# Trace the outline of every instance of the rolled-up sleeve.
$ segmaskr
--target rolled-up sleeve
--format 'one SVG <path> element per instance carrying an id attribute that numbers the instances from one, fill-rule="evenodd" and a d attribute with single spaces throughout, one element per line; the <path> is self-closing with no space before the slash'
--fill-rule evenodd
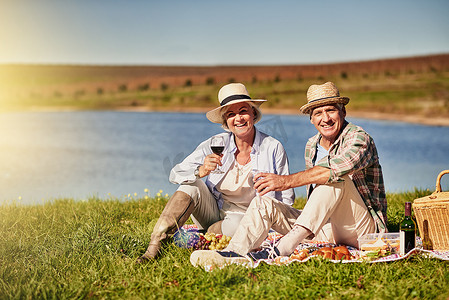
<path id="1" fill-rule="evenodd" d="M 205 156 L 211 153 L 208 146 L 209 144 L 209 139 L 200 144 L 197 148 L 180 163 L 174 166 L 170 172 L 169 181 L 174 184 L 193 183 L 197 179 L 194 173 L 195 169 L 199 166 L 203 164 Z"/>
<path id="2" fill-rule="evenodd" d="M 281 143 L 278 143 L 275 152 L 274 150 L 275 160 L 274 158 L 275 164 L 275 169 L 277 174 L 282 175 L 290 175 L 289 168 L 288 158 L 285 150 Z M 281 194 L 282 202 L 286 204 L 292 205 L 294 202 L 295 198 L 295 194 L 293 189 L 288 189 L 280 192 Z"/>

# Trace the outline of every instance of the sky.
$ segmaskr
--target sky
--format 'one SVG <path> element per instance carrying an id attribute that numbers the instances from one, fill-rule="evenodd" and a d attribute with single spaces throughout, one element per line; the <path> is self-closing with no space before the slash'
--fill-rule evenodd
<path id="1" fill-rule="evenodd" d="M 380 0 L 376 1 L 294 0 L 230 0 L 226 1 L 202 0 L 42 0 L 0 0 L 0 63 L 123 65 L 251 65 L 306 64 L 358 61 L 434 54 L 449 53 L 449 0 Z"/>

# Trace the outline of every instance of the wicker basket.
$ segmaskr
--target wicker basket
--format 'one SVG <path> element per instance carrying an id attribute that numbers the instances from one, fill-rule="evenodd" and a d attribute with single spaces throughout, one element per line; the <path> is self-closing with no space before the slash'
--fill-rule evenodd
<path id="1" fill-rule="evenodd" d="M 423 240 L 423 248 L 430 250 L 449 250 L 449 192 L 441 192 L 441 177 L 445 174 L 449 174 L 449 170 L 445 170 L 440 173 L 437 178 L 435 192 L 429 196 L 413 200 L 413 207 L 421 236 Z"/>

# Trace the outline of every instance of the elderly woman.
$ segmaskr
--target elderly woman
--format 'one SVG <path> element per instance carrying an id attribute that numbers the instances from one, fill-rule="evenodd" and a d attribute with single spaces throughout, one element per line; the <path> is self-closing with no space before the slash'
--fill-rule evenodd
<path id="1" fill-rule="evenodd" d="M 223 138 L 224 144 L 224 150 L 220 155 L 214 153 L 211 149 L 211 142 L 213 137 L 203 142 L 188 156 L 171 170 L 170 182 L 181 185 L 170 199 L 164 209 L 154 228 L 148 248 L 144 255 L 139 258 L 138 262 L 153 259 L 159 254 L 162 241 L 184 224 L 190 216 L 199 229 L 232 236 L 251 201 L 256 195 L 253 179 L 253 173 L 260 171 L 282 175 L 289 175 L 287 155 L 281 143 L 275 139 L 260 131 L 254 126 L 261 118 L 261 113 L 259 107 L 265 100 L 251 99 L 245 86 L 240 83 L 232 83 L 222 87 L 218 93 L 219 107 L 205 114 L 211 122 L 221 124 L 227 132 L 216 135 Z M 274 191 L 266 194 L 292 206 L 295 197 L 293 189 L 288 189 L 284 191 Z M 206 177 L 205 181 L 200 179 Z"/>

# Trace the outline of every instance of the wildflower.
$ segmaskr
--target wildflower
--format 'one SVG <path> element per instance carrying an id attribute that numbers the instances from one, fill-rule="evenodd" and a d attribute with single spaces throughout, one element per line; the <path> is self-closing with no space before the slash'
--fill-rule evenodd
<path id="1" fill-rule="evenodd" d="M 136 191 L 134 194 L 135 198 L 137 195 Z"/>
<path id="2" fill-rule="evenodd" d="M 148 193 L 149 191 L 146 187 L 144 190 L 145 193 Z"/>
<path id="3" fill-rule="evenodd" d="M 165 197 L 168 197 L 168 193 L 167 194 L 166 192 Z"/>
<path id="4" fill-rule="evenodd" d="M 159 191 L 159 194 L 162 194 L 163 192 L 163 190 L 161 188 Z"/>
<path id="5" fill-rule="evenodd" d="M 147 200 L 149 199 L 148 195 L 145 195 L 144 199 Z"/>

